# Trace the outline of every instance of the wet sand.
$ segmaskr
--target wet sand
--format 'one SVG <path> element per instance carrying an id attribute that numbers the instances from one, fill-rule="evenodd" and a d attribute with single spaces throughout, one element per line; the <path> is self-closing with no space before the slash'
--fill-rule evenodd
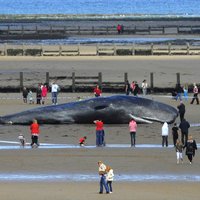
<path id="1" fill-rule="evenodd" d="M 31 149 L 28 146 L 24 149 L 20 149 L 17 144 L 11 142 L 18 142 L 17 137 L 19 133 L 23 133 L 29 143 L 30 141 L 30 134 L 28 126 L 0 126 L 0 140 L 10 142 L 10 143 L 1 142 L 0 146 L 10 146 L 11 149 L 0 150 L 1 177 L 6 177 L 6 174 L 10 175 L 25 175 L 19 180 L 15 179 L 11 180 L 1 178 L 0 183 L 1 198 L 6 200 L 13 199 L 54 199 L 98 199 L 102 198 L 117 199 L 176 199 L 180 197 L 184 200 L 189 199 L 197 199 L 199 194 L 199 173 L 200 159 L 198 150 L 194 159 L 194 163 L 191 166 L 184 154 L 184 163 L 177 165 L 175 151 L 172 146 L 172 138 L 170 134 L 169 139 L 170 147 L 161 149 L 161 123 L 154 123 L 150 125 L 142 124 L 138 125 L 136 148 L 129 148 L 130 138 L 127 124 L 121 125 L 105 125 L 106 139 L 106 144 L 123 144 L 128 146 L 121 148 L 110 147 L 100 148 L 93 147 L 95 144 L 95 127 L 93 124 L 89 125 L 45 125 L 41 126 L 41 134 L 39 139 L 41 144 L 67 144 L 78 145 L 78 140 L 81 136 L 88 135 L 87 146 L 92 146 L 92 148 L 46 148 Z M 138 57 L 137 59 L 121 58 L 94 58 L 90 59 L 84 58 L 72 58 L 68 59 L 48 58 L 22 58 L 0 59 L 0 69 L 10 71 L 14 70 L 19 71 L 23 69 L 30 71 L 36 70 L 41 71 L 52 70 L 52 73 L 62 73 L 73 67 L 79 72 L 87 74 L 93 73 L 101 69 L 111 79 L 117 74 L 126 70 L 121 68 L 122 64 L 128 69 L 131 74 L 141 80 L 145 77 L 145 72 L 156 70 L 168 74 L 169 79 L 167 83 L 171 81 L 175 84 L 175 75 L 178 69 L 184 74 L 188 73 L 187 80 L 198 80 L 198 71 L 199 57 Z M 106 164 L 112 166 L 116 176 L 113 184 L 114 192 L 115 193 L 103 196 L 98 194 L 99 188 L 97 169 L 97 160 L 102 160 Z M 37 106 L 35 105 L 26 105 L 22 102 L 20 93 L 11 94 L 1 93 L 0 115 L 10 114 Z M 186 108 L 186 118 L 191 123 L 199 123 L 199 111 L 200 107 L 196 105 L 190 105 L 189 102 L 185 102 Z M 92 93 L 60 93 L 59 103 L 76 100 L 79 95 L 83 98 L 92 97 Z M 150 98 L 161 101 L 176 107 L 178 103 L 170 98 L 169 94 L 159 95 L 147 96 Z M 67 178 L 59 179 L 56 175 L 64 176 L 69 175 L 76 178 L 78 174 L 90 175 L 95 178 L 90 180 L 90 176 L 85 180 L 78 177 L 76 181 Z M 190 132 L 199 144 L 200 140 L 199 127 L 191 127 Z M 28 175 L 47 177 L 43 180 L 37 179 L 25 179 Z M 142 144 L 149 144 L 160 145 L 158 148 L 153 148 L 141 147 Z M 147 181 L 143 176 L 151 177 L 158 176 L 158 181 L 154 178 Z M 164 84 L 161 77 L 157 80 L 160 85 Z M 126 175 L 126 179 L 122 181 L 123 175 Z M 17 150 L 11 147 L 17 145 Z M 51 104 L 50 99 L 46 104 Z M 167 180 L 168 175 L 172 180 Z M 137 180 L 139 176 L 142 180 Z M 134 181 L 131 177 L 136 177 Z M 196 70 L 197 73 L 191 73 Z M 112 95 L 103 93 L 103 95 Z M 179 123 L 179 117 L 176 122 Z"/>

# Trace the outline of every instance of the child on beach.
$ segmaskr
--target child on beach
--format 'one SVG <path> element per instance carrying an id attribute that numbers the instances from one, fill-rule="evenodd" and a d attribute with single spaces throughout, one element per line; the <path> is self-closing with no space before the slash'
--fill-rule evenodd
<path id="1" fill-rule="evenodd" d="M 23 134 L 20 133 L 18 137 L 18 138 L 20 142 L 20 147 L 24 147 L 26 142 L 25 143 L 25 138 Z"/>
<path id="2" fill-rule="evenodd" d="M 107 166 L 106 169 L 107 174 L 106 175 L 107 184 L 110 192 L 108 193 L 112 193 L 113 192 L 112 188 L 112 184 L 114 176 L 113 169 L 109 166 Z"/>
<path id="3" fill-rule="evenodd" d="M 29 104 L 33 104 L 34 103 L 33 100 L 33 95 L 31 90 L 29 90 L 27 98 L 28 98 L 28 100 Z"/>
<path id="4" fill-rule="evenodd" d="M 184 146 L 180 140 L 178 138 L 175 145 L 176 154 L 177 158 L 177 163 L 178 165 L 181 159 L 181 163 L 183 163 L 183 155 L 182 154 Z"/>
<path id="5" fill-rule="evenodd" d="M 80 146 L 85 146 L 85 144 L 87 137 L 85 136 L 81 138 L 80 137 L 79 142 Z"/>

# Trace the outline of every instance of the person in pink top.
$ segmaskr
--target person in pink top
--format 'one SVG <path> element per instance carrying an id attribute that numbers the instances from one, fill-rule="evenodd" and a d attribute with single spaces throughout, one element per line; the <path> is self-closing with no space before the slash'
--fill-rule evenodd
<path id="1" fill-rule="evenodd" d="M 131 140 L 131 147 L 135 147 L 136 140 L 136 136 L 137 124 L 134 119 L 131 119 L 129 123 L 129 127 Z"/>
<path id="2" fill-rule="evenodd" d="M 47 97 L 48 90 L 46 85 L 44 84 L 41 89 L 42 91 L 41 96 L 42 94 L 42 104 L 44 104 Z"/>

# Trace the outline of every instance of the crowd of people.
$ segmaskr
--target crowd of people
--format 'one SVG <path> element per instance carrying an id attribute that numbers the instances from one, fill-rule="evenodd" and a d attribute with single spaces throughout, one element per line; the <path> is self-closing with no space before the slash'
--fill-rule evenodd
<path id="1" fill-rule="evenodd" d="M 36 95 L 34 99 L 32 90 L 25 87 L 24 86 L 22 92 L 23 102 L 26 103 L 33 104 L 35 103 L 39 105 L 43 105 L 46 104 L 47 97 L 48 93 L 48 91 L 51 91 L 51 97 L 53 106 L 54 105 L 58 104 L 57 103 L 58 94 L 60 90 L 60 88 L 56 82 L 56 80 L 49 85 L 45 83 L 43 84 L 39 83 L 35 91 Z"/>
<path id="2" fill-rule="evenodd" d="M 141 90 L 143 95 L 143 96 L 147 95 L 148 88 L 148 84 L 146 80 L 147 79 L 144 79 L 141 85 L 141 88 L 139 85 L 137 81 L 132 81 L 132 83 L 129 83 L 128 79 L 125 84 L 125 94 L 127 95 L 134 94 L 132 95 L 136 96 L 141 93 Z"/>

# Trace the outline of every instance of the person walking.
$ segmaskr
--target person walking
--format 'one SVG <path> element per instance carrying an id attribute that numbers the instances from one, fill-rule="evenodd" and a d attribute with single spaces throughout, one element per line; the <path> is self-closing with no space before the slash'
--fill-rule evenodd
<path id="1" fill-rule="evenodd" d="M 176 97 L 176 102 L 179 98 L 181 102 L 182 98 L 182 94 L 183 90 L 180 84 L 177 84 L 176 89 L 177 94 Z"/>
<path id="2" fill-rule="evenodd" d="M 106 166 L 102 161 L 98 161 L 98 165 L 99 167 L 98 171 L 100 178 L 100 189 L 99 194 L 103 194 L 103 189 L 105 188 L 107 194 L 109 194 L 109 190 L 106 180 L 106 175 L 105 177 L 106 173 Z"/>
<path id="3" fill-rule="evenodd" d="M 183 88 L 184 96 L 184 100 L 187 101 L 188 101 L 188 84 L 185 84 Z"/>
<path id="4" fill-rule="evenodd" d="M 184 119 L 185 111 L 185 106 L 183 102 L 181 101 L 180 100 L 180 104 L 177 106 L 180 118 L 180 122 Z"/>
<path id="5" fill-rule="evenodd" d="M 30 125 L 31 135 L 31 141 L 32 139 L 31 146 L 32 148 L 36 145 L 37 148 L 39 145 L 38 139 L 40 131 L 39 128 L 39 124 L 38 124 L 36 119 L 34 119 L 32 124 Z"/>
<path id="6" fill-rule="evenodd" d="M 167 122 L 164 122 L 163 126 L 162 127 L 162 147 L 166 146 L 167 148 L 168 146 L 168 140 L 169 130 Z"/>
<path id="7" fill-rule="evenodd" d="M 181 140 L 184 145 L 186 145 L 186 143 L 188 139 L 188 134 L 190 126 L 189 122 L 187 121 L 185 120 L 187 119 L 183 119 L 180 124 L 179 127 L 181 131 Z"/>
<path id="8" fill-rule="evenodd" d="M 57 105 L 57 99 L 58 93 L 60 89 L 60 87 L 55 83 L 57 82 L 53 82 L 51 85 L 51 89 L 52 99 L 52 103 L 53 105 Z"/>
<path id="9" fill-rule="evenodd" d="M 179 164 L 181 160 L 181 163 L 183 163 L 183 155 L 182 154 L 184 146 L 180 140 L 178 138 L 175 145 L 175 147 L 177 160 L 177 164 Z"/>
<path id="10" fill-rule="evenodd" d="M 198 93 L 198 88 L 195 82 L 193 85 L 193 96 L 192 100 L 190 104 L 194 104 L 193 103 L 196 99 L 196 103 L 198 106 L 199 102 Z"/>
<path id="11" fill-rule="evenodd" d="M 129 127 L 131 140 L 131 147 L 135 147 L 136 141 L 136 135 L 137 125 L 136 121 L 132 118 L 129 123 Z"/>
<path id="12" fill-rule="evenodd" d="M 104 124 L 102 120 L 95 120 L 94 122 L 96 126 L 96 145 L 97 147 L 102 146 L 103 146 L 104 142 L 104 129 L 103 128 Z"/>
<path id="13" fill-rule="evenodd" d="M 178 133 L 179 128 L 178 128 L 176 123 L 175 122 L 173 128 L 172 126 L 172 131 L 173 141 L 174 147 L 176 144 L 176 142 L 179 136 Z"/>
<path id="14" fill-rule="evenodd" d="M 195 155 L 195 150 L 197 150 L 197 147 L 196 142 L 192 137 L 190 134 L 189 136 L 185 146 L 186 148 L 186 154 L 190 163 L 191 164 L 192 164 L 193 158 Z"/>
<path id="15" fill-rule="evenodd" d="M 106 179 L 109 191 L 109 193 L 112 193 L 113 191 L 112 187 L 112 183 L 114 178 L 114 174 L 113 169 L 109 166 L 107 166 L 106 169 L 107 174 L 106 175 Z"/>

